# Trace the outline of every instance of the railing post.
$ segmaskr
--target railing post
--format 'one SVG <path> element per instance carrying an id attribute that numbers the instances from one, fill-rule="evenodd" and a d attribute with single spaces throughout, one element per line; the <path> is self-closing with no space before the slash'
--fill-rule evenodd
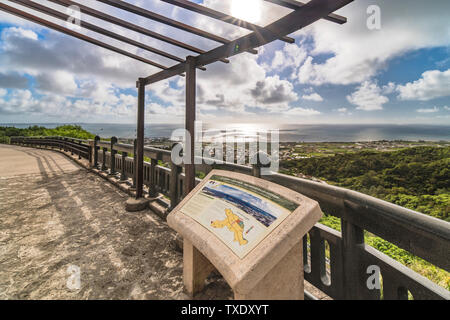
<path id="1" fill-rule="evenodd" d="M 99 136 L 95 136 L 94 141 L 94 168 L 98 168 L 98 142 L 100 141 L 100 137 Z"/>
<path id="2" fill-rule="evenodd" d="M 170 202 L 170 210 L 172 210 L 177 206 L 179 201 L 177 200 L 179 199 L 178 188 L 179 175 L 181 171 L 182 168 L 171 161 L 170 166 L 171 170 L 170 175 L 170 184 L 169 188 L 170 188 L 169 192 Z"/>
<path id="3" fill-rule="evenodd" d="M 106 163 L 106 153 L 107 149 L 108 148 L 104 147 L 102 149 L 102 164 L 101 169 L 102 171 L 106 171 L 107 168 Z"/>
<path id="4" fill-rule="evenodd" d="M 75 140 L 71 139 L 70 149 L 71 153 L 71 155 L 75 154 L 73 152 L 73 145 L 74 141 Z"/>
<path id="5" fill-rule="evenodd" d="M 79 148 L 78 149 L 78 158 L 80 161 L 81 157 L 81 150 L 82 142 L 80 141 L 78 141 Z"/>
<path id="6" fill-rule="evenodd" d="M 151 158 L 150 175 L 149 194 L 150 197 L 155 197 L 157 194 L 156 188 L 157 184 L 156 173 L 156 166 L 158 165 L 158 161 L 159 160 Z"/>
<path id="7" fill-rule="evenodd" d="M 254 160 L 249 162 L 254 164 L 252 164 L 252 175 L 256 177 L 261 178 L 261 168 L 265 167 L 270 167 L 270 163 L 266 163 L 266 160 L 270 157 L 263 151 L 259 151 L 254 155 L 252 160 Z M 250 158 L 253 155 L 249 155 Z M 264 161 L 261 159 L 265 159 Z"/>
<path id="8" fill-rule="evenodd" d="M 122 152 L 121 159 L 122 162 L 121 171 L 120 181 L 125 181 L 127 180 L 126 173 L 126 158 L 128 157 L 128 153 L 126 152 Z"/>
<path id="9" fill-rule="evenodd" d="M 362 290 L 361 289 L 361 267 L 359 251 L 363 249 L 364 243 L 364 231 L 360 228 L 353 224 L 345 218 L 341 218 L 341 224 L 343 247 L 343 256 L 344 294 L 346 300 L 364 299 Z"/>
<path id="10" fill-rule="evenodd" d="M 130 188 L 135 189 L 136 187 L 136 174 L 137 158 L 136 154 L 137 144 L 137 139 L 134 139 L 133 144 L 133 170 L 132 187 Z"/>
<path id="11" fill-rule="evenodd" d="M 114 146 L 117 142 L 117 139 L 114 135 L 111 139 L 111 147 L 110 155 L 111 153 L 110 162 L 110 175 L 115 175 L 116 171 L 115 170 L 115 156 L 117 152 L 118 151 L 114 150 Z"/>
<path id="12" fill-rule="evenodd" d="M 259 164 L 252 164 L 252 176 L 260 178 L 261 176 L 261 168 Z"/>

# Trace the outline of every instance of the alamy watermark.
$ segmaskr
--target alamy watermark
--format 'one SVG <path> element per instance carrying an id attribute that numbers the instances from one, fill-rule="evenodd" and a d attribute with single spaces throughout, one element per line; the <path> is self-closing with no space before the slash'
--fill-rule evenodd
<path id="1" fill-rule="evenodd" d="M 368 29 L 371 30 L 380 30 L 381 28 L 381 8 L 377 5 L 370 5 L 367 9 L 367 13 L 368 17 L 366 23 Z"/>
<path id="2" fill-rule="evenodd" d="M 81 287 L 81 274 L 80 267 L 75 265 L 69 265 L 66 271 L 66 272 L 68 276 L 66 283 L 67 288 L 71 290 L 79 290 Z"/>
<path id="3" fill-rule="evenodd" d="M 377 289 L 379 290 L 381 289 L 380 278 L 380 267 L 376 265 L 369 265 L 367 269 L 366 273 L 370 275 L 367 280 L 366 283 L 368 289 L 371 290 Z"/>
<path id="4" fill-rule="evenodd" d="M 68 7 L 67 6 L 66 12 L 69 17 L 68 18 L 66 22 L 66 26 L 71 29 L 73 30 L 77 30 L 81 29 L 81 11 L 78 5 L 72 5 Z"/>
<path id="5" fill-rule="evenodd" d="M 241 165 L 258 165 L 261 171 L 261 175 L 269 175 L 279 171 L 279 129 L 263 130 L 259 130 L 248 136 L 244 136 L 235 129 L 218 130 L 214 129 L 203 130 L 203 123 L 196 120 L 194 138 L 186 129 L 178 129 L 174 130 L 171 136 L 171 141 L 182 141 L 182 144 L 177 144 L 172 148 L 171 159 L 175 165 L 192 164 L 192 159 L 194 164 L 205 164 L 209 165 L 216 164 L 233 163 Z M 194 141 L 194 156 L 191 155 L 191 151 L 192 141 Z"/>

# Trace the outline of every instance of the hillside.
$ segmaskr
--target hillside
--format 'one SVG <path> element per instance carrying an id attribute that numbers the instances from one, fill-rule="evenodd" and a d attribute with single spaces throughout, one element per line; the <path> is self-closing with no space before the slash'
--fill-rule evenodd
<path id="1" fill-rule="evenodd" d="M 9 143 L 9 137 L 16 136 L 59 136 L 75 138 L 82 139 L 93 139 L 95 135 L 85 130 L 81 126 L 75 125 L 62 125 L 55 128 L 48 128 L 41 126 L 35 126 L 37 125 L 26 128 L 4 127 L 0 127 L 0 143 Z"/>
<path id="2" fill-rule="evenodd" d="M 415 147 L 389 152 L 363 151 L 355 153 L 338 154 L 334 156 L 282 161 L 281 172 L 293 175 L 302 174 L 319 178 L 331 184 L 358 191 L 417 211 L 450 222 L 449 214 L 450 210 L 450 147 Z M 450 286 L 450 272 L 440 269 L 402 249 L 372 234 L 365 232 L 365 242 L 424 276 L 449 290 Z M 320 222 L 330 227 L 340 231 L 340 219 L 326 214 Z"/>
<path id="3" fill-rule="evenodd" d="M 363 151 L 356 153 L 340 154 L 330 157 L 323 157 L 286 161 L 282 163 L 283 172 L 294 175 L 300 173 L 320 178 L 332 184 L 358 191 L 450 222 L 449 214 L 450 208 L 450 147 L 441 148 L 435 147 L 417 147 L 388 152 Z"/>

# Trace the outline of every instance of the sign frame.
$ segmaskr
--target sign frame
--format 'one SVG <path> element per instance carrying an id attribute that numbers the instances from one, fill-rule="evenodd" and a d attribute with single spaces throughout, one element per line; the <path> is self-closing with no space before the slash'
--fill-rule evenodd
<path id="1" fill-rule="evenodd" d="M 301 274 L 301 288 L 303 289 L 303 271 L 302 240 L 304 236 L 323 215 L 317 202 L 297 192 L 269 181 L 248 175 L 234 172 L 214 169 L 171 211 L 167 218 L 168 225 L 182 235 L 184 242 L 184 277 L 186 288 L 192 294 L 201 289 L 202 284 L 192 285 L 197 282 L 195 274 L 202 270 L 202 277 L 206 277 L 215 267 L 233 290 L 236 297 L 252 298 L 251 292 L 256 288 L 271 286 L 261 283 L 265 280 L 269 282 L 269 277 L 280 277 L 277 266 L 287 259 L 291 259 L 293 263 L 297 265 L 290 273 Z M 255 246 L 246 256 L 241 259 L 218 237 L 194 219 L 180 210 L 203 188 L 213 175 L 222 176 L 240 180 L 279 195 L 297 204 L 298 208 L 293 211 Z M 296 253 L 293 261 L 289 256 L 293 254 L 293 249 Z M 298 299 L 300 294 L 290 298 Z M 198 260 L 202 262 L 198 266 Z M 274 291 L 268 289 L 267 292 Z M 211 264 L 213 268 L 207 264 Z"/>

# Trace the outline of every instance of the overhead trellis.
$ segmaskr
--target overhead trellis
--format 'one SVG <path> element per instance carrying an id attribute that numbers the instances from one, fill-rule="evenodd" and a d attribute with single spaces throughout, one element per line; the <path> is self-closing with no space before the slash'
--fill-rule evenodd
<path id="1" fill-rule="evenodd" d="M 192 26 L 122 0 L 96 0 L 98 2 L 132 14 L 137 15 L 218 43 L 215 48 L 208 50 L 201 49 L 196 46 L 154 31 L 127 20 L 105 13 L 76 1 L 66 0 L 47 0 L 64 9 L 73 6 L 78 6 L 83 14 L 87 15 L 192 52 L 193 55 L 183 58 L 159 48 L 154 47 L 86 21 L 80 21 L 80 27 L 115 40 L 125 43 L 176 62 L 173 66 L 166 66 L 152 60 L 55 23 L 34 14 L 35 11 L 46 16 L 67 21 L 70 17 L 66 13 L 41 4 L 36 1 L 22 0 L 8 0 L 8 1 L 33 10 L 33 14 L 7 4 L 2 1 L 0 5 L 1 10 L 112 51 L 153 66 L 162 70 L 137 81 L 138 92 L 137 135 L 136 198 L 141 198 L 143 194 L 143 150 L 144 132 L 145 86 L 178 75 L 186 75 L 186 130 L 191 134 L 190 149 L 191 163 L 185 164 L 184 193 L 189 192 L 195 186 L 194 147 L 194 138 L 196 69 L 205 70 L 205 66 L 218 61 L 229 64 L 229 57 L 245 52 L 256 54 L 257 48 L 278 39 L 292 44 L 295 40 L 288 35 L 301 29 L 319 20 L 324 19 L 337 24 L 342 24 L 346 22 L 346 18 L 333 13 L 354 0 L 312 0 L 306 3 L 294 0 L 262 0 L 291 10 L 293 11 L 264 27 L 187 0 L 161 0 L 162 2 L 206 16 L 240 28 L 252 31 L 236 39 L 226 39 L 220 36 Z"/>

